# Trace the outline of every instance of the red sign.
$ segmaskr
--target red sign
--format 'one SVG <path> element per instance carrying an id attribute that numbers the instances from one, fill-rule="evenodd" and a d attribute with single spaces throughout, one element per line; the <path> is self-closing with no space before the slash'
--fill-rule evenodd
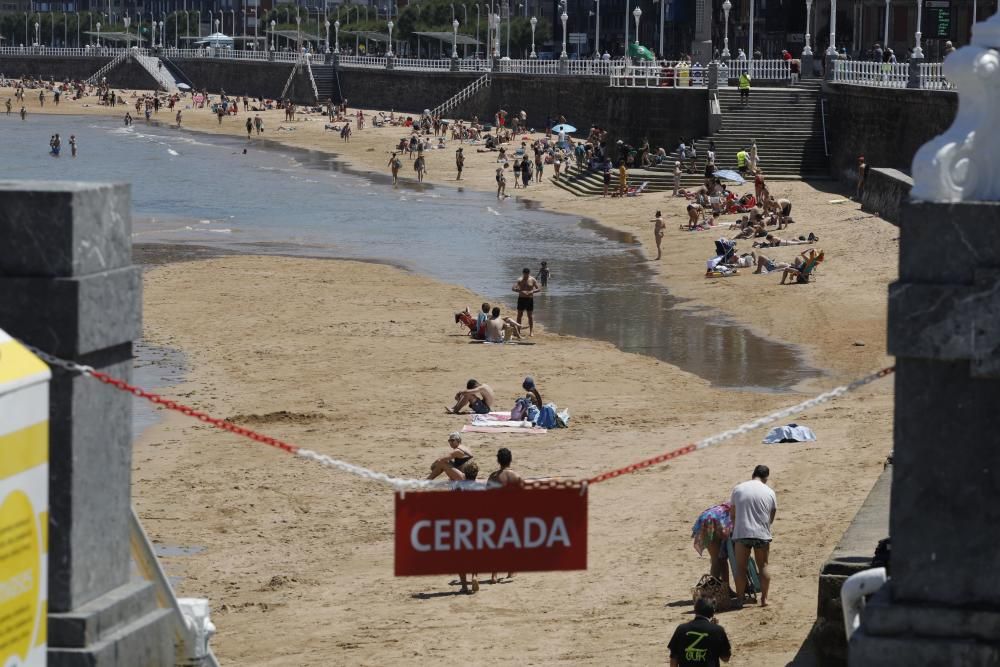
<path id="1" fill-rule="evenodd" d="M 446 574 L 466 572 L 576 570 L 587 568 L 587 493 L 578 488 L 542 489 L 501 488 L 485 491 L 408 492 L 396 494 L 395 546 L 395 576 Z"/>

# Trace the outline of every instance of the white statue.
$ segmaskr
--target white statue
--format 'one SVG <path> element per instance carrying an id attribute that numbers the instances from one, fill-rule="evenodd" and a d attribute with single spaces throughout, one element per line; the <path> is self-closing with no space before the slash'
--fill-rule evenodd
<path id="1" fill-rule="evenodd" d="M 974 25 L 971 43 L 948 56 L 944 63 L 944 75 L 959 90 L 959 107 L 955 120 L 949 129 L 920 148 L 913 159 L 912 170 L 914 184 L 910 195 L 915 199 L 937 202 L 1000 201 L 1000 137 L 994 124 L 1000 104 L 1000 15 L 996 14 L 988 20 Z"/>

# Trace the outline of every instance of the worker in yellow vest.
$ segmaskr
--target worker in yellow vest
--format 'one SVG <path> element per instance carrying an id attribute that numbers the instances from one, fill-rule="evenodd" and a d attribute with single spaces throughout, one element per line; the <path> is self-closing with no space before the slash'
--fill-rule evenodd
<path id="1" fill-rule="evenodd" d="M 739 77 L 739 88 L 741 104 L 746 105 L 748 102 L 750 90 L 750 84 L 751 78 L 748 72 L 742 72 Z"/>
<path id="2" fill-rule="evenodd" d="M 737 162 L 737 166 L 738 170 L 741 175 L 745 175 L 747 169 L 747 165 L 749 156 L 745 148 L 739 151 L 736 156 Z"/>

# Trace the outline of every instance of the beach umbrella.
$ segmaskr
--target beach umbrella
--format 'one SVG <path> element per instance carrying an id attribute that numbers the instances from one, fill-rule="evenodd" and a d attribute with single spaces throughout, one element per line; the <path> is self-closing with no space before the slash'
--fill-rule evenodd
<path id="1" fill-rule="evenodd" d="M 562 133 L 571 134 L 577 131 L 577 128 L 571 125 L 567 124 L 558 124 L 552 128 L 552 131 L 556 133 Z"/>
<path id="2" fill-rule="evenodd" d="M 746 180 L 737 172 L 733 170 L 719 170 L 714 173 L 715 177 L 720 179 L 734 182 L 738 185 L 742 185 Z"/>

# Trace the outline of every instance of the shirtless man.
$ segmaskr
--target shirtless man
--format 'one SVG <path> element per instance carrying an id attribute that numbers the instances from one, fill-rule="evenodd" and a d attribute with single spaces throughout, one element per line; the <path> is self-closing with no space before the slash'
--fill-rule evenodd
<path id="1" fill-rule="evenodd" d="M 512 461 L 512 455 L 509 449 L 505 448 L 500 448 L 497 453 L 497 461 L 500 466 L 499 470 L 495 471 L 488 476 L 488 484 L 498 484 L 503 487 L 510 486 L 520 486 L 524 483 L 522 477 L 510 468 Z M 490 581 L 491 584 L 498 582 L 497 572 L 493 572 Z M 512 572 L 508 572 L 506 579 L 512 579 Z"/>
<path id="2" fill-rule="evenodd" d="M 533 336 L 533 303 L 534 295 L 542 289 L 536 279 L 530 275 L 530 268 L 524 268 L 520 279 L 513 285 L 512 290 L 518 294 L 517 305 L 517 324 L 521 326 L 523 314 L 527 311 L 529 332 L 529 336 Z"/>
<path id="3" fill-rule="evenodd" d="M 476 414 L 486 414 L 491 411 L 491 407 L 495 402 L 495 398 L 491 388 L 487 385 L 481 384 L 476 379 L 470 379 L 467 383 L 467 389 L 459 392 L 455 394 L 456 405 L 450 408 L 446 408 L 446 412 L 453 414 L 459 414 L 464 407 L 468 405 Z"/>
<path id="4" fill-rule="evenodd" d="M 492 307 L 491 316 L 486 322 L 485 327 L 485 341 L 493 343 L 499 343 L 508 342 L 512 336 L 519 340 L 521 339 L 520 332 L 521 326 L 509 317 L 501 317 L 499 307 Z"/>
<path id="5" fill-rule="evenodd" d="M 790 201 L 784 198 L 780 198 L 775 201 L 778 217 L 778 228 L 779 230 L 787 227 L 794 222 L 790 215 L 792 206 Z"/>

